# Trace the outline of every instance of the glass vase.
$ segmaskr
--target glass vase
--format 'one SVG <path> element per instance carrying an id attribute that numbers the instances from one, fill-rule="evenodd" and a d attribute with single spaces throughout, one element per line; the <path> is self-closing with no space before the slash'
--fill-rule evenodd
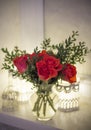
<path id="1" fill-rule="evenodd" d="M 74 111 L 79 110 L 79 84 L 81 83 L 77 82 L 71 84 L 67 82 L 63 81 L 60 85 L 57 86 L 57 91 L 58 89 L 59 94 L 58 94 L 60 99 L 59 108 L 61 111 L 66 112 L 70 112 Z"/>
<path id="2" fill-rule="evenodd" d="M 43 87 L 44 88 L 40 90 L 38 88 L 38 91 L 33 94 L 30 99 L 31 101 L 31 108 L 34 115 L 37 119 L 43 121 L 47 121 L 51 119 L 53 119 L 51 118 L 55 115 L 57 108 L 58 110 L 58 103 L 59 99 L 57 95 L 58 94 L 56 94 L 50 90 L 51 86 L 52 85 L 47 84 L 43 84 L 42 83 L 41 88 Z M 48 89 L 43 89 L 45 88 L 46 88 Z"/>

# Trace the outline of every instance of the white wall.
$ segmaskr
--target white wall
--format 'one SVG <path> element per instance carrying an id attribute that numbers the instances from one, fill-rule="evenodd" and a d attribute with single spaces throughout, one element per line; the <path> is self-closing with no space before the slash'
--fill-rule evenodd
<path id="1" fill-rule="evenodd" d="M 15 45 L 19 46 L 20 48 L 25 50 L 25 48 L 28 52 L 32 53 L 33 50 L 36 45 L 40 44 L 43 39 L 43 0 L 0 0 L 0 48 L 5 47 L 6 47 L 10 50 L 12 50 Z M 3 86 L 7 85 L 7 73 L 4 69 L 3 71 L 0 69 L 0 81 L 0 85 Z M 3 58 L 4 56 L 2 52 L 0 50 L 0 67 L 1 69 L 2 61 L 3 63 Z"/>
<path id="2" fill-rule="evenodd" d="M 86 42 L 88 47 L 91 48 L 91 1 L 89 0 L 45 0 L 45 37 L 48 38 L 50 37 L 52 41 L 52 43 L 60 43 L 58 42 L 62 41 L 70 35 L 73 30 L 76 31 L 78 30 L 80 35 L 79 38 L 80 41 L 84 41 Z M 82 65 L 77 65 L 78 72 L 82 74 L 86 74 L 91 75 L 91 52 L 86 58 L 86 63 L 85 63 Z"/>
<path id="3" fill-rule="evenodd" d="M 21 10 L 20 11 L 21 15 L 20 13 L 21 25 L 21 40 L 22 48 L 26 48 L 28 51 L 32 52 L 35 47 L 42 42 L 43 38 L 43 0 L 21 0 L 20 7 Z"/>
<path id="4" fill-rule="evenodd" d="M 11 46 L 14 47 L 14 45 L 17 45 L 25 49 L 27 49 L 31 51 L 33 50 L 35 46 L 39 44 L 43 39 L 43 0 L 0 0 L 0 47 L 6 47 L 11 48 Z"/>

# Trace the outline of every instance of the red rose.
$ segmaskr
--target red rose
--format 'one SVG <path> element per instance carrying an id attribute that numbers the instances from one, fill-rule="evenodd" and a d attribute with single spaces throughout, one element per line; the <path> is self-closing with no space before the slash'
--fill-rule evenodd
<path id="1" fill-rule="evenodd" d="M 46 51 L 47 50 L 41 50 L 43 51 L 39 53 L 38 56 L 43 56 L 47 54 L 48 55 Z"/>
<path id="2" fill-rule="evenodd" d="M 24 56 L 16 57 L 13 61 L 14 65 L 15 65 L 20 73 L 24 73 L 26 71 L 27 67 L 27 65 L 28 55 L 22 55 Z"/>
<path id="3" fill-rule="evenodd" d="M 55 68 L 57 72 L 58 71 L 62 70 L 62 64 L 60 64 L 60 60 L 56 58 L 53 56 L 45 56 L 44 59 L 46 62 L 49 67 L 50 65 L 50 68 Z"/>
<path id="4" fill-rule="evenodd" d="M 46 55 L 45 55 L 43 59 L 36 63 L 37 71 L 38 71 L 38 75 L 41 80 L 48 80 L 57 76 L 58 74 L 58 70 L 59 72 L 62 68 L 62 65 L 61 65 L 59 60 L 52 56 Z"/>
<path id="5" fill-rule="evenodd" d="M 43 60 L 42 60 L 38 62 L 37 61 L 36 65 L 38 73 L 39 78 L 42 80 L 48 80 L 52 78 L 57 76 L 57 71 L 55 69 L 51 68 L 49 68 L 49 67 L 45 61 Z"/>
<path id="6" fill-rule="evenodd" d="M 48 55 L 44 49 L 43 51 L 38 53 L 38 54 L 34 52 L 35 53 L 30 54 L 30 60 L 33 60 L 35 58 L 36 60 L 40 60 L 44 58 L 43 57 L 46 55 Z"/>
<path id="7" fill-rule="evenodd" d="M 64 68 L 62 71 L 62 76 L 63 80 L 65 80 L 71 83 L 76 82 L 76 75 L 77 71 L 76 73 L 76 67 L 70 64 L 66 64 L 65 63 Z"/>
<path id="8" fill-rule="evenodd" d="M 30 58 L 31 60 L 38 55 L 36 53 L 32 53 L 31 55 L 30 53 Z"/>
<path id="9" fill-rule="evenodd" d="M 42 59 L 46 56 L 48 56 L 47 52 L 45 51 L 47 50 L 42 50 L 42 52 L 38 53 L 38 58 L 41 59 Z"/>

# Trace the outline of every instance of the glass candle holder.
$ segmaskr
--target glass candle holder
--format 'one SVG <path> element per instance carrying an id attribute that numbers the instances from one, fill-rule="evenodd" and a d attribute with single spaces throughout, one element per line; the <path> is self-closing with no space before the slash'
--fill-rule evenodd
<path id="1" fill-rule="evenodd" d="M 13 86 L 9 86 L 7 87 L 6 87 L 2 94 L 2 110 L 5 111 L 13 111 L 17 110 L 18 106 L 17 97 L 18 99 L 18 92 L 13 89 Z"/>
<path id="2" fill-rule="evenodd" d="M 30 99 L 30 97 L 33 92 L 32 86 L 34 86 L 30 83 L 27 83 L 26 81 L 19 78 L 16 78 L 16 76 L 13 80 L 13 85 L 15 89 L 18 93 L 18 98 L 17 99 L 19 103 L 28 103 Z"/>
<path id="3" fill-rule="evenodd" d="M 59 93 L 60 102 L 59 103 L 59 110 L 66 112 L 70 111 L 74 111 L 79 109 L 79 82 L 72 83 L 72 84 L 65 82 L 61 83 L 61 84 L 57 86 L 57 90 Z"/>

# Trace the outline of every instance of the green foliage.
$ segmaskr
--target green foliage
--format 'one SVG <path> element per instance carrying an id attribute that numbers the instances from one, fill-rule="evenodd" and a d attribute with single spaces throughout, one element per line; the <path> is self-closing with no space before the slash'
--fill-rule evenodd
<path id="1" fill-rule="evenodd" d="M 41 42 L 41 48 L 45 50 L 49 50 L 47 49 L 51 47 L 50 43 L 51 41 L 49 37 L 47 40 L 46 38 L 43 42 L 42 44 Z"/>
<path id="2" fill-rule="evenodd" d="M 85 61 L 85 56 L 89 53 L 91 52 L 91 49 L 88 49 L 88 47 L 86 47 L 86 43 L 84 42 L 79 42 L 78 44 L 76 43 L 77 39 L 76 39 L 78 35 L 79 37 L 78 31 L 75 32 L 74 30 L 72 33 L 72 36 L 69 36 L 67 40 L 66 38 L 65 41 L 61 43 L 52 45 L 51 46 L 50 39 L 47 39 L 44 41 L 43 42 L 41 45 L 41 48 L 44 49 L 45 49 L 51 52 L 54 52 L 54 53 L 56 57 L 60 59 L 61 63 L 65 64 L 64 63 L 76 64 L 77 62 L 82 63 L 86 62 Z M 55 50 L 55 52 L 53 51 Z M 55 53 L 56 52 L 56 55 Z"/>

